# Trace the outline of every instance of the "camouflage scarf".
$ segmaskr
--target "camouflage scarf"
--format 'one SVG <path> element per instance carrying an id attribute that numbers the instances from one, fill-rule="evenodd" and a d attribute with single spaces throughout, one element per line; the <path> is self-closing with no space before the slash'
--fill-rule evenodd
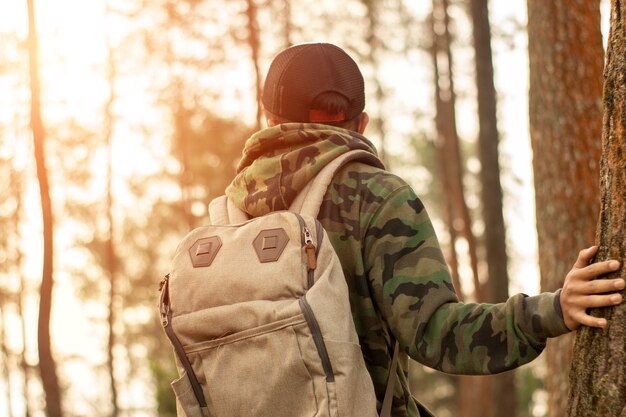
<path id="1" fill-rule="evenodd" d="M 326 125 L 293 123 L 288 123 L 261 130 L 247 140 L 237 170 L 237 175 L 226 190 L 226 195 L 241 209 L 254 218 L 273 211 L 288 209 L 297 194 L 326 164 L 349 150 L 362 149 L 377 155 L 376 149 L 370 141 L 358 133 L 344 129 Z"/>

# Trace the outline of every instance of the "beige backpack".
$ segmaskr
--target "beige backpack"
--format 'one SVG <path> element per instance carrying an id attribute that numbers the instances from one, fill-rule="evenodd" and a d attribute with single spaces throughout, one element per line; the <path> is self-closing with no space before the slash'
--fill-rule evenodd
<path id="1" fill-rule="evenodd" d="M 352 151 L 332 162 L 301 192 L 289 211 L 278 211 L 251 220 L 223 196 L 213 201 L 210 206 L 211 225 L 197 228 L 186 236 L 177 249 L 170 272 L 161 285 L 160 310 L 163 327 L 174 348 L 180 377 L 171 384 L 176 396 L 178 416 L 195 417 L 378 417 L 372 380 L 365 366 L 351 314 L 347 286 L 339 260 L 323 228 L 316 218 L 323 197 L 335 171 L 347 161 L 373 157 L 364 151 Z M 393 387 L 388 385 L 381 416 L 390 414 Z"/>

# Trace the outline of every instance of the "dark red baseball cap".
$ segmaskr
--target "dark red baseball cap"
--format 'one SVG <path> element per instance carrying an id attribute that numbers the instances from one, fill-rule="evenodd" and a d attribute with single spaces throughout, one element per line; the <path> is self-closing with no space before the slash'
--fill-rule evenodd
<path id="1" fill-rule="evenodd" d="M 262 101 L 264 106 L 269 112 L 294 122 L 337 122 L 345 120 L 351 120 L 362 112 L 365 106 L 364 79 L 355 61 L 342 49 L 334 45 L 326 43 L 307 43 L 293 46 L 282 51 L 276 56 L 270 66 L 264 85 Z M 349 102 L 349 108 L 344 112 L 333 115 L 311 108 L 311 103 L 321 94 L 326 92 L 334 92 L 343 95 Z"/>

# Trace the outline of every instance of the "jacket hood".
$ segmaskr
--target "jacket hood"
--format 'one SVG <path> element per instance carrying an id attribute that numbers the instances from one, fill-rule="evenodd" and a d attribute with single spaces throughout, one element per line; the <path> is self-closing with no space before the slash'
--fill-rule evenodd
<path id="1" fill-rule="evenodd" d="M 288 209 L 300 190 L 325 166 L 332 160 L 350 150 L 359 149 L 367 151 L 377 156 L 376 150 L 372 143 L 363 136 L 355 132 L 332 126 L 316 124 L 286 123 L 259 131 L 247 140 L 237 170 L 237 175 L 226 190 L 226 195 L 243 211 L 252 217 L 257 217 L 273 211 Z"/>

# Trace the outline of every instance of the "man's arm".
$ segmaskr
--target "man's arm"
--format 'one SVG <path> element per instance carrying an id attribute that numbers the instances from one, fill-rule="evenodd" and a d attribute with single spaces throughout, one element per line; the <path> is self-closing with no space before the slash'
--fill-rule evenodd
<path id="1" fill-rule="evenodd" d="M 586 266 L 595 251 L 590 249 L 583 253 L 567 277 L 563 291 L 530 297 L 519 294 L 500 304 L 469 304 L 459 303 L 451 283 L 451 279 L 430 220 L 422 204 L 409 187 L 401 187 L 389 195 L 370 219 L 365 236 L 364 258 L 375 301 L 390 330 L 410 356 L 426 365 L 446 372 L 475 374 L 494 373 L 514 368 L 534 359 L 544 349 L 546 338 L 560 335 L 583 324 L 603 324 L 585 313 L 585 308 L 610 305 L 621 302 L 621 295 L 601 295 L 608 291 L 615 291 L 625 286 L 623 280 L 592 280 L 595 276 L 612 270 L 609 261 Z"/>

